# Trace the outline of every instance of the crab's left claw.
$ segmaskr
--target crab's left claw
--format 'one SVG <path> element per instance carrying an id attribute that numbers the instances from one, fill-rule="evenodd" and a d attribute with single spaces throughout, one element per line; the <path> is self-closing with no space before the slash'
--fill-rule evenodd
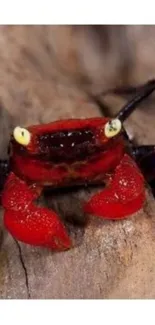
<path id="1" fill-rule="evenodd" d="M 31 187 L 27 185 L 24 181 L 19 178 L 13 173 L 11 173 L 8 178 L 6 183 L 2 197 L 2 204 L 5 210 L 4 215 L 4 223 L 9 232 L 18 240 L 31 245 L 47 247 L 56 250 L 65 250 L 71 248 L 71 241 L 64 226 L 55 212 L 43 207 L 38 207 L 34 202 L 41 192 L 41 189 L 35 186 Z"/>
<path id="2" fill-rule="evenodd" d="M 118 165 L 108 188 L 104 189 L 102 192 L 98 193 L 91 198 L 89 202 L 85 204 L 84 209 L 86 213 L 93 214 L 100 217 L 107 219 L 121 219 L 125 218 L 141 209 L 145 200 L 145 190 L 144 179 L 140 171 L 135 163 L 129 156 L 125 154 L 119 165 Z"/>

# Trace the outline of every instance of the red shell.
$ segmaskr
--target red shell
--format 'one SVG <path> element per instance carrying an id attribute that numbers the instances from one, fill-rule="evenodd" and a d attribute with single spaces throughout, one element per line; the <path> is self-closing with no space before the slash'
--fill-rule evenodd
<path id="1" fill-rule="evenodd" d="M 124 153 L 125 149 L 123 139 L 121 135 L 113 139 L 106 138 L 104 134 L 104 125 L 110 119 L 100 118 L 93 118 L 89 119 L 80 119 L 60 121 L 53 122 L 49 124 L 36 126 L 32 126 L 28 128 L 31 133 L 31 144 L 26 149 L 28 154 L 24 155 L 16 150 L 16 146 L 13 146 L 13 158 L 12 156 L 13 169 L 17 175 L 31 181 L 37 182 L 43 185 L 58 186 L 67 186 L 79 183 L 84 183 L 92 181 L 97 178 L 98 180 L 102 179 L 102 184 L 104 175 L 108 172 L 114 170 Z M 93 153 L 89 156 L 85 156 L 82 160 L 78 161 L 74 159 L 70 162 L 63 161 L 63 154 L 61 163 L 53 163 L 51 160 L 38 158 L 39 147 L 37 135 L 42 135 L 46 133 L 51 134 L 56 131 L 61 132 L 65 130 L 86 130 L 89 128 L 93 135 L 94 146 L 101 148 L 99 152 Z M 89 146 L 89 143 L 85 145 Z"/>

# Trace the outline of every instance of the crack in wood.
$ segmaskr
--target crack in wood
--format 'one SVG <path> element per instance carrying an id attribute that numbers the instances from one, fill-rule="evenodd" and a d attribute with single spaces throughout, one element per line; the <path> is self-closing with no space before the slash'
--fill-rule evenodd
<path id="1" fill-rule="evenodd" d="M 19 254 L 19 259 L 24 272 L 25 277 L 25 281 L 27 293 L 28 299 L 30 299 L 31 298 L 29 286 L 28 275 L 27 269 L 23 258 L 21 247 L 18 241 L 14 238 L 14 240 L 17 246 Z"/>

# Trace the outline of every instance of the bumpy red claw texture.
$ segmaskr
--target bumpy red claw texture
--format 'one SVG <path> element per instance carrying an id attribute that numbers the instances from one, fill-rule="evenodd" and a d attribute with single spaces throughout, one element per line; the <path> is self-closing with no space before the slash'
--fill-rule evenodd
<path id="1" fill-rule="evenodd" d="M 41 191 L 42 190 L 34 186 L 32 188 L 19 178 L 12 172 L 9 176 L 5 185 L 4 191 L 2 197 L 2 204 L 5 209 L 4 218 L 4 223 L 9 232 L 18 240 L 22 241 L 29 244 L 37 246 L 42 246 L 56 250 L 65 250 L 71 248 L 71 241 L 67 233 L 65 228 L 59 219 L 56 213 L 46 208 L 39 207 L 35 204 L 34 200 L 37 198 Z"/>
<path id="2" fill-rule="evenodd" d="M 99 193 L 98 193 L 91 198 L 89 202 L 85 204 L 84 209 L 86 213 L 93 214 L 100 217 L 107 219 L 121 219 L 125 218 L 141 209 L 145 200 L 145 189 L 144 180 L 143 176 L 135 163 L 126 153 L 117 167 L 110 183 L 108 187 Z"/>

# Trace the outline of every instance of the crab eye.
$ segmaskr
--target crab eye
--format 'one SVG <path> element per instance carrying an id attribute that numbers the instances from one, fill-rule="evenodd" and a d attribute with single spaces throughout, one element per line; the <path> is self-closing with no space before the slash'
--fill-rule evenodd
<path id="1" fill-rule="evenodd" d="M 120 120 L 118 119 L 114 119 L 106 123 L 105 128 L 105 136 L 108 138 L 114 137 L 115 136 L 121 131 L 122 125 Z"/>
<path id="2" fill-rule="evenodd" d="M 26 146 L 30 143 L 31 134 L 30 133 L 27 129 L 19 127 L 16 127 L 13 132 L 13 135 L 16 141 L 20 144 Z"/>

